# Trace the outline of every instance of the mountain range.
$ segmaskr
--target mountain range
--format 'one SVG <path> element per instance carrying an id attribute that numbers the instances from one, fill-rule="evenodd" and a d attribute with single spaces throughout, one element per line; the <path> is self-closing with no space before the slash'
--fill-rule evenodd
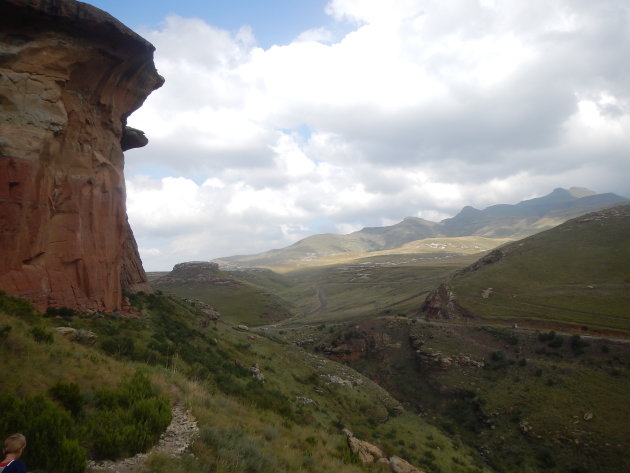
<path id="1" fill-rule="evenodd" d="M 572 218 L 594 211 L 630 202 L 627 198 L 611 193 L 598 194 L 586 188 L 573 187 L 569 189 L 558 188 L 546 196 L 522 201 L 516 204 L 504 204 L 494 205 L 481 210 L 466 205 L 455 217 L 435 222 L 416 217 L 408 217 L 395 225 L 379 227 L 367 227 L 349 234 L 320 234 L 307 237 L 285 248 L 272 250 L 254 255 L 240 255 L 214 259 L 223 269 L 234 269 L 252 267 L 287 267 L 311 264 L 317 260 L 340 254 L 357 254 L 396 249 L 410 242 L 432 238 L 448 238 L 474 236 L 478 237 L 502 239 L 497 246 L 507 239 L 518 239 L 556 226 Z"/>

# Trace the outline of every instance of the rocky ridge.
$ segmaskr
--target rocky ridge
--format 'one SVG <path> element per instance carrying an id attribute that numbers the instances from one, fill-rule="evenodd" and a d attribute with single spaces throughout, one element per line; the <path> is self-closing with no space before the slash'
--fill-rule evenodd
<path id="1" fill-rule="evenodd" d="M 235 280 L 224 277 L 220 272 L 218 264 L 213 262 L 201 261 L 193 261 L 176 264 L 171 272 L 153 281 L 154 286 L 174 284 L 193 283 L 206 283 L 216 285 L 240 285 Z"/>
<path id="2" fill-rule="evenodd" d="M 153 46 L 105 12 L 85 3 L 68 0 L 4 0 L 0 5 L 0 229 L 0 289 L 30 300 L 40 311 L 51 306 L 109 312 L 128 308 L 122 292 L 150 291 L 126 213 L 123 150 L 147 144 L 143 133 L 126 127 L 127 117 L 140 106 L 149 94 L 164 83 L 153 63 Z"/>

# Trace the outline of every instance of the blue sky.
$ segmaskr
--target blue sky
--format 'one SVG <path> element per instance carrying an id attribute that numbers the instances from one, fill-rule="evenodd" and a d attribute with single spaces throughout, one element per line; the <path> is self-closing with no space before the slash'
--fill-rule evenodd
<path id="1" fill-rule="evenodd" d="M 333 23 L 325 11 L 326 0 L 191 0 L 93 0 L 86 2 L 106 11 L 133 29 L 157 28 L 168 14 L 175 14 L 184 17 L 194 17 L 201 18 L 213 25 L 233 32 L 245 25 L 251 26 L 258 43 L 262 47 L 267 48 L 275 44 L 288 44 L 304 31 Z"/>
<path id="2" fill-rule="evenodd" d="M 571 0 L 441 0 L 211 1 L 112 1 L 93 1 L 154 44 L 156 68 L 167 80 L 129 119 L 129 124 L 146 132 L 149 145 L 126 152 L 127 210 L 146 270 L 170 270 L 175 263 L 259 252 L 286 246 L 314 233 L 348 233 L 366 226 L 392 225 L 410 215 L 437 221 L 455 214 L 467 204 L 480 208 L 499 203 L 514 203 L 551 192 L 554 188 L 578 186 L 630 197 L 630 74 L 630 3 L 626 0 L 575 1 Z"/>

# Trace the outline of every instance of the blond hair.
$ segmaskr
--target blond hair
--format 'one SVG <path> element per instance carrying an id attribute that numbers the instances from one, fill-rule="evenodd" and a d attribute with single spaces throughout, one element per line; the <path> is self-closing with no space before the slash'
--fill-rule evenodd
<path id="1" fill-rule="evenodd" d="M 25 436 L 19 433 L 15 433 L 6 438 L 4 442 L 4 446 L 3 451 L 4 454 L 15 453 L 26 446 L 26 440 Z"/>

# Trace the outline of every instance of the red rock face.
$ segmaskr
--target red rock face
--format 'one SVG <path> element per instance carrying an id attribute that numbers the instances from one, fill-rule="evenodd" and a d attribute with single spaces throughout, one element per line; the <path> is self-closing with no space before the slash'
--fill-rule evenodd
<path id="1" fill-rule="evenodd" d="M 123 291 L 149 290 L 125 209 L 124 158 L 121 143 L 127 118 L 163 80 L 154 69 L 152 46 L 109 15 L 91 6 L 70 0 L 4 0 L 0 5 L 0 290 L 29 299 L 41 310 L 49 306 L 65 306 L 83 310 L 115 311 L 124 307 Z"/>

